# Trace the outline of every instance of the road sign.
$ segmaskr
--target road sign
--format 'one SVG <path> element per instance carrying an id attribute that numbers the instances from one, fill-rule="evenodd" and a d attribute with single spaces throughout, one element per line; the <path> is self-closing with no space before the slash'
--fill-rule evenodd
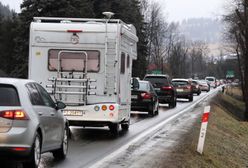
<path id="1" fill-rule="evenodd" d="M 154 70 L 153 69 L 152 74 L 162 74 L 162 71 L 160 70 Z"/>
<path id="2" fill-rule="evenodd" d="M 226 78 L 234 78 L 235 74 L 234 76 L 234 71 L 232 70 L 228 70 L 226 74 Z"/>

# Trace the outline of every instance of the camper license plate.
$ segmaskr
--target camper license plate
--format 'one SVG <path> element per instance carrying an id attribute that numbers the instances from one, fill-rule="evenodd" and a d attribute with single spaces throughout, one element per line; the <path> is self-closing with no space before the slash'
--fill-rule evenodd
<path id="1" fill-rule="evenodd" d="M 63 112 L 64 116 L 81 116 L 85 114 L 85 111 L 73 110 L 66 110 L 64 111 Z"/>

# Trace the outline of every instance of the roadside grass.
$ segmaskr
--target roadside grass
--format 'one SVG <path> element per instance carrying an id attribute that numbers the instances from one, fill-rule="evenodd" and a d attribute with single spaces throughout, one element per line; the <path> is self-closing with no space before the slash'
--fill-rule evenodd
<path id="1" fill-rule="evenodd" d="M 243 97 L 243 94 L 240 86 L 235 86 L 229 85 L 231 86 L 226 86 L 225 93 L 230 96 L 240 101 L 242 101 Z"/>
<path id="2" fill-rule="evenodd" d="M 232 116 L 239 120 L 244 120 L 245 116 L 245 104 L 244 102 L 237 99 L 233 97 L 226 94 L 219 94 L 215 100 L 219 103 L 217 103 L 220 107 L 221 105 L 224 110 L 225 108 L 225 111 L 231 114 L 232 114 Z"/>
<path id="3" fill-rule="evenodd" d="M 194 168 L 248 168 L 248 122 L 241 122 L 237 120 L 222 106 L 215 100 L 211 105 L 211 111 L 210 116 L 204 149 L 203 155 L 198 154 L 196 151 L 199 136 L 200 124 L 200 118 L 192 129 L 192 131 L 185 135 L 185 136 L 176 148 L 172 150 L 170 157 L 166 159 L 164 167 L 171 167 Z M 228 101 L 231 98 L 227 97 Z"/>

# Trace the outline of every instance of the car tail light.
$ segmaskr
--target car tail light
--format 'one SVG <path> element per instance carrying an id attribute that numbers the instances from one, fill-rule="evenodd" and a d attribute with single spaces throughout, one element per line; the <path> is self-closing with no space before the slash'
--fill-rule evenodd
<path id="1" fill-rule="evenodd" d="M 190 85 L 188 85 L 183 88 L 185 89 L 191 89 L 193 87 Z"/>
<path id="2" fill-rule="evenodd" d="M 4 111 L 0 111 L 0 117 L 13 120 L 28 120 L 29 118 L 26 113 L 22 110 L 8 110 Z"/>
<path id="3" fill-rule="evenodd" d="M 160 89 L 165 90 L 173 90 L 173 87 L 169 86 L 164 86 Z"/>
<path id="4" fill-rule="evenodd" d="M 22 152 L 20 151 L 24 151 L 28 150 L 28 148 L 20 147 L 14 147 L 16 148 L 12 148 L 12 150 Z"/>
<path id="5" fill-rule="evenodd" d="M 72 33 L 80 33 L 84 31 L 80 30 L 67 30 L 67 32 Z"/>
<path id="6" fill-rule="evenodd" d="M 114 105 L 110 105 L 109 108 L 109 110 L 113 111 L 115 109 Z"/>
<path id="7" fill-rule="evenodd" d="M 152 97 L 152 95 L 148 93 L 141 93 L 141 97 L 144 99 L 151 99 Z"/>

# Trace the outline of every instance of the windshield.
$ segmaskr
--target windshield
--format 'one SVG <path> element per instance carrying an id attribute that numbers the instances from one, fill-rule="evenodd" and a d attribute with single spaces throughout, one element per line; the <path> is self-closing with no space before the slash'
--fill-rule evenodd
<path id="1" fill-rule="evenodd" d="M 169 83 L 167 78 L 165 77 L 159 77 L 147 76 L 149 77 L 145 77 L 144 80 L 149 81 L 150 81 L 153 86 L 156 87 L 169 86 Z"/>
<path id="2" fill-rule="evenodd" d="M 173 85 L 178 86 L 182 86 L 190 84 L 186 81 L 172 81 Z"/>
<path id="3" fill-rule="evenodd" d="M 209 81 L 214 81 L 214 78 L 208 77 L 205 79 Z"/>
<path id="4" fill-rule="evenodd" d="M 20 106 L 20 103 L 17 91 L 14 86 L 8 85 L 0 84 L 0 106 Z"/>
<path id="5" fill-rule="evenodd" d="M 139 90 L 145 91 L 149 91 L 149 87 L 148 83 L 144 82 L 139 82 Z"/>

